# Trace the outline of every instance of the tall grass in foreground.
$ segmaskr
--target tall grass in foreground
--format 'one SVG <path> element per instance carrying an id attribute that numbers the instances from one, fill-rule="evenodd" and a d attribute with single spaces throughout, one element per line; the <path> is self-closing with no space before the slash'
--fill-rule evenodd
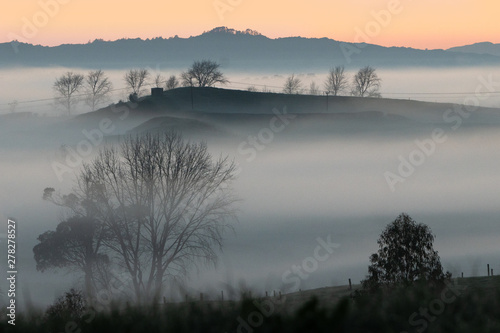
<path id="1" fill-rule="evenodd" d="M 500 288 L 480 288 L 475 283 L 457 295 L 449 291 L 443 295 L 443 290 L 435 290 L 423 287 L 394 290 L 390 292 L 359 295 L 354 298 L 346 297 L 332 305 L 313 298 L 302 304 L 295 310 L 291 311 L 286 302 L 271 298 L 251 299 L 246 297 L 243 301 L 209 302 L 195 302 L 168 304 L 158 304 L 140 307 L 116 304 L 107 312 L 96 313 L 94 317 L 84 313 L 77 319 L 73 310 L 62 310 L 58 313 L 29 312 L 18 316 L 15 327 L 8 325 L 4 319 L 0 325 L 0 332 L 131 332 L 293 332 L 427 332 L 431 333 L 452 332 L 500 332 Z"/>

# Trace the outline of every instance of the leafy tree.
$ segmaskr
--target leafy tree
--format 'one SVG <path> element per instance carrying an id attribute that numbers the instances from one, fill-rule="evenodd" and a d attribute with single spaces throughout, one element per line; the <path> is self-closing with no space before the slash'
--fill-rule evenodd
<path id="1" fill-rule="evenodd" d="M 352 94 L 353 96 L 364 97 L 379 97 L 381 96 L 379 91 L 381 86 L 381 80 L 378 76 L 375 69 L 369 66 L 360 69 L 353 79 Z"/>
<path id="2" fill-rule="evenodd" d="M 112 90 L 112 83 L 102 70 L 97 70 L 95 71 L 90 71 L 87 75 L 85 79 L 86 93 L 87 95 L 85 101 L 86 104 L 91 107 L 92 111 L 96 110 L 98 105 L 104 103 L 107 99 Z"/>
<path id="3" fill-rule="evenodd" d="M 184 86 L 211 87 L 217 83 L 225 84 L 229 82 L 225 77 L 223 73 L 219 69 L 221 65 L 213 61 L 207 60 L 201 61 L 195 61 L 191 67 L 185 72 L 181 74 L 182 81 Z"/>
<path id="4" fill-rule="evenodd" d="M 68 72 L 56 79 L 53 88 L 56 93 L 56 102 L 64 107 L 69 115 L 70 115 L 73 107 L 76 102 L 74 95 L 75 93 L 79 92 L 83 85 L 84 80 L 84 76 L 80 74 L 75 74 L 72 72 Z"/>
<path id="5" fill-rule="evenodd" d="M 302 88 L 302 83 L 300 79 L 296 78 L 294 74 L 291 75 L 291 76 L 286 79 L 283 89 L 284 94 L 299 94 Z"/>
<path id="6" fill-rule="evenodd" d="M 348 83 L 347 78 L 345 72 L 344 66 L 337 66 L 334 68 L 330 68 L 327 78 L 325 82 L 325 87 L 326 91 L 334 96 L 336 96 L 348 89 Z"/>
<path id="7" fill-rule="evenodd" d="M 411 217 L 402 212 L 393 222 L 388 225 L 382 233 L 378 241 L 379 249 L 377 253 L 371 255 L 370 259 L 369 274 L 366 280 L 362 282 L 364 289 L 372 290 L 381 287 L 389 287 L 398 285 L 407 286 L 411 285 L 418 281 L 437 282 L 444 282 L 444 280 L 451 277 L 450 273 L 443 273 L 443 269 L 437 252 L 433 248 L 434 236 L 429 227 L 424 224 L 417 224 Z"/>

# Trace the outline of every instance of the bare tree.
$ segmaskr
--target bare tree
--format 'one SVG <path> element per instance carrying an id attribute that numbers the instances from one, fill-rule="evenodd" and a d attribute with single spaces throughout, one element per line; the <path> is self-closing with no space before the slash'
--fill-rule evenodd
<path id="1" fill-rule="evenodd" d="M 191 67 L 188 71 L 181 74 L 182 81 L 184 86 L 210 87 L 216 84 L 216 83 L 225 84 L 229 82 L 225 77 L 223 73 L 219 69 L 221 65 L 213 61 L 207 60 L 201 61 L 195 61 Z"/>
<path id="2" fill-rule="evenodd" d="M 132 69 L 127 72 L 124 77 L 124 80 L 127 86 L 127 87 L 131 89 L 131 94 L 139 97 L 141 94 L 141 89 L 146 83 L 150 75 L 148 69 Z"/>
<path id="3" fill-rule="evenodd" d="M 337 66 L 334 68 L 330 68 L 327 78 L 325 82 L 325 87 L 326 91 L 334 96 L 336 96 L 347 90 L 348 86 L 347 76 L 346 78 L 344 66 Z"/>
<path id="4" fill-rule="evenodd" d="M 283 92 L 286 94 L 298 94 L 301 90 L 302 84 L 300 79 L 295 77 L 293 73 L 291 76 L 287 78 L 284 85 Z"/>
<path id="5" fill-rule="evenodd" d="M 312 82 L 311 83 L 309 89 L 309 94 L 314 95 L 318 95 L 319 93 L 319 88 L 314 81 Z"/>
<path id="6" fill-rule="evenodd" d="M 166 82 L 166 90 L 169 90 L 177 88 L 180 84 L 176 76 L 175 75 L 171 75 Z"/>
<path id="7" fill-rule="evenodd" d="M 77 102 L 73 95 L 79 91 L 82 87 L 84 80 L 84 76 L 80 74 L 75 74 L 72 72 L 68 72 L 56 79 L 53 88 L 56 93 L 56 102 L 64 107 L 70 116 L 72 109 L 73 105 Z"/>
<path id="8" fill-rule="evenodd" d="M 90 71 L 87 75 L 85 79 L 86 87 L 86 93 L 87 95 L 85 99 L 86 104 L 91 107 L 92 111 L 96 110 L 97 106 L 103 103 L 108 100 L 108 97 L 112 90 L 112 83 L 102 70 L 97 70 L 95 71 Z"/>
<path id="9" fill-rule="evenodd" d="M 166 80 L 160 73 L 157 73 L 154 78 L 154 84 L 156 88 L 162 88 Z"/>
<path id="10" fill-rule="evenodd" d="M 379 97 L 381 96 L 379 91 L 381 86 L 381 80 L 376 73 L 374 68 L 367 66 L 360 69 L 353 79 L 352 94 L 353 96 L 364 97 Z"/>
<path id="11" fill-rule="evenodd" d="M 102 242 L 116 262 L 130 277 L 137 301 L 148 300 L 159 295 L 167 278 L 181 275 L 200 260 L 211 262 L 216 261 L 216 249 L 221 247 L 223 235 L 231 227 L 229 223 L 235 216 L 232 206 L 235 200 L 229 186 L 234 177 L 235 165 L 226 158 L 212 159 L 205 144 L 187 143 L 177 134 L 168 133 L 127 138 L 120 147 L 103 147 L 94 161 L 85 165 L 78 177 L 78 184 L 92 183 L 93 197 L 83 200 L 83 192 L 77 189 L 74 196 L 93 210 L 95 217 L 112 236 Z"/>

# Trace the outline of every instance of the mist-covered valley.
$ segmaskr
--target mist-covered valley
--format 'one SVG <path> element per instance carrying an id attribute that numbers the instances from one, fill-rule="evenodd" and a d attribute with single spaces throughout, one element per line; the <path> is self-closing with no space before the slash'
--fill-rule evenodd
<path id="1" fill-rule="evenodd" d="M 499 157 L 497 152 L 500 120 L 498 105 L 498 94 L 484 94 L 500 79 L 491 68 L 457 72 L 453 70 L 405 71 L 379 71 L 388 92 L 467 92 L 471 94 L 427 96 L 421 100 L 463 103 L 468 106 L 414 102 L 415 96 L 397 100 L 329 96 L 328 104 L 325 96 L 294 96 L 233 91 L 207 88 L 195 90 L 195 108 L 190 110 L 190 88 L 182 88 L 165 93 L 166 99 L 157 101 L 147 96 L 137 103 L 121 103 L 88 114 L 83 108 L 76 117 L 62 117 L 45 104 L 19 105 L 17 112 L 1 115 L 0 146 L 2 153 L 0 183 L 3 190 L 0 196 L 2 219 L 15 218 L 18 224 L 18 263 L 21 295 L 44 307 L 70 287 L 82 284 L 82 278 L 61 269 L 42 273 L 36 271 L 32 250 L 38 235 L 57 226 L 67 213 L 61 208 L 42 200 L 43 189 L 51 186 L 61 193 L 69 193 L 73 185 L 74 174 L 106 144 L 117 144 L 125 135 L 172 130 L 181 132 L 186 140 L 206 141 L 211 154 L 228 156 L 237 163 L 237 176 L 232 185 L 238 199 L 238 220 L 233 224 L 235 233 L 227 233 L 217 267 L 204 266 L 191 270 L 188 277 L 165 292 L 165 296 L 172 299 L 183 298 L 181 289 L 196 295 L 203 292 L 215 298 L 221 290 L 238 289 L 245 285 L 257 294 L 283 289 L 284 279 L 302 290 L 326 286 L 345 285 L 350 277 L 356 284 L 366 276 L 369 255 L 377 250 L 376 240 L 381 230 L 401 212 L 408 212 L 416 221 L 428 224 L 436 235 L 435 247 L 439 252 L 444 268 L 457 276 L 463 272 L 465 276 L 481 275 L 487 262 L 500 271 L 497 242 L 500 231 L 498 220 Z M 52 79 L 67 69 L 1 71 L 8 79 L 18 74 L 21 82 L 32 82 L 21 91 L 15 83 L 7 86 L 2 101 L 50 98 Z M 330 256 L 305 277 L 286 273 L 313 255 L 319 239 L 337 244 Z M 235 82 L 261 82 L 263 86 L 279 87 L 284 79 L 270 75 L 248 76 L 234 74 Z M 123 71 L 110 71 L 110 75 L 118 88 Z M 309 79 L 317 78 L 319 85 L 324 79 L 322 74 L 304 75 Z M 234 93 L 242 95 L 228 103 Z M 38 107 L 48 107 L 47 111 L 39 112 Z M 243 100 L 257 104 L 243 104 Z"/>

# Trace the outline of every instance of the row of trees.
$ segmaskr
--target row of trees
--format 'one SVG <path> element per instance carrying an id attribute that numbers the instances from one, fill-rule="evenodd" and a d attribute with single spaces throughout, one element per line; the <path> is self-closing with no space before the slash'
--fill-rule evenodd
<path id="1" fill-rule="evenodd" d="M 191 67 L 180 75 L 180 79 L 173 74 L 167 79 L 160 74 L 152 75 L 148 69 L 132 69 L 126 72 L 123 79 L 129 94 L 129 100 L 137 99 L 142 94 L 145 86 L 150 85 L 156 87 L 162 87 L 168 90 L 176 88 L 181 85 L 187 87 L 210 87 L 216 84 L 225 84 L 229 82 L 225 76 L 220 70 L 220 65 L 214 61 L 204 60 L 195 61 Z M 96 70 L 84 75 L 68 72 L 56 79 L 53 87 L 56 93 L 56 102 L 60 105 L 70 114 L 75 104 L 83 100 L 93 110 L 109 100 L 109 96 L 113 90 L 113 86 L 108 76 L 101 70 Z M 381 80 L 378 76 L 375 69 L 369 66 L 362 68 L 353 76 L 351 85 L 343 66 L 338 66 L 330 70 L 324 84 L 324 91 L 328 94 L 335 96 L 349 93 L 353 96 L 364 97 L 380 97 Z M 300 79 L 293 75 L 287 78 L 282 91 L 288 94 L 298 94 L 304 90 Z M 309 93 L 315 95 L 320 94 L 320 88 L 313 81 L 309 88 Z"/>
<path id="2" fill-rule="evenodd" d="M 378 76 L 375 69 L 369 66 L 363 67 L 353 76 L 351 84 L 349 84 L 349 80 L 343 66 L 337 66 L 337 67 L 330 69 L 324 84 L 324 90 L 326 94 L 336 96 L 344 94 L 349 94 L 353 96 L 364 97 L 380 97 L 381 80 Z M 286 79 L 283 89 L 283 92 L 287 94 L 296 94 L 300 93 L 304 90 L 302 86 L 302 81 L 294 75 L 292 75 Z M 316 83 L 312 82 L 309 88 L 309 93 L 313 95 L 318 95 L 320 90 Z"/>
<path id="3" fill-rule="evenodd" d="M 174 89 L 181 85 L 185 86 L 210 87 L 217 83 L 226 84 L 228 81 L 224 75 L 219 69 L 220 65 L 214 61 L 205 60 L 201 61 L 195 61 L 191 67 L 180 75 L 180 79 L 174 75 L 166 78 L 159 73 L 153 76 L 149 70 L 144 68 L 140 69 L 132 69 L 126 72 L 123 78 L 130 99 L 135 99 L 144 93 L 144 87 L 148 85 L 156 87 L 161 87 L 167 90 Z M 53 88 L 56 94 L 56 103 L 64 108 L 70 116 L 75 105 L 82 100 L 90 107 L 92 111 L 109 100 L 110 95 L 113 90 L 113 86 L 108 76 L 101 70 L 91 71 L 84 75 L 72 72 L 68 72 L 57 78 L 54 83 Z"/>

